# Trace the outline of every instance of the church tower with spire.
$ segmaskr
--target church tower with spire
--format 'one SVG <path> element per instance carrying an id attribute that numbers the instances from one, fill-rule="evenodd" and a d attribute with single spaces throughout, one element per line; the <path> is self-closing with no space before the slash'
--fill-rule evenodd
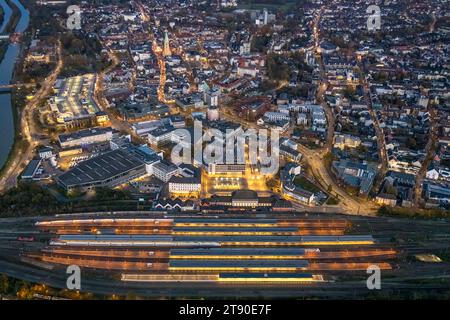
<path id="1" fill-rule="evenodd" d="M 169 32 L 165 31 L 164 41 L 163 54 L 165 56 L 171 56 L 171 52 L 168 33 Z"/>

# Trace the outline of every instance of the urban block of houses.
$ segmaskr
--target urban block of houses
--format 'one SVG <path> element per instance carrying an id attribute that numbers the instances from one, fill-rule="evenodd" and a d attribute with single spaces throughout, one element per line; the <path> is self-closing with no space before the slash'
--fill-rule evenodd
<path id="1" fill-rule="evenodd" d="M 355 148 L 361 145 L 361 140 L 359 137 L 348 134 L 335 134 L 334 139 L 334 148 L 337 148 L 343 150 L 346 148 Z"/>
<path id="2" fill-rule="evenodd" d="M 377 169 L 373 166 L 371 166 L 366 163 L 360 163 L 348 160 L 349 159 L 344 159 L 339 161 L 333 161 L 332 165 L 332 169 L 338 178 L 345 184 L 354 188 L 358 189 L 360 194 L 368 194 L 371 189 L 373 185 L 374 180 L 377 173 Z"/>

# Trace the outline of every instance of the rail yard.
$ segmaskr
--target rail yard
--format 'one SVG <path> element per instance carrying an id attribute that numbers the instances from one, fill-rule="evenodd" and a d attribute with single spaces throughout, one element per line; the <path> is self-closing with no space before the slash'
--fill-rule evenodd
<path id="1" fill-rule="evenodd" d="M 364 218 L 334 215 L 284 214 L 212 215 L 175 215 L 147 212 L 104 213 L 64 215 L 53 217 L 0 219 L 0 247 L 4 261 L 0 265 L 0 272 L 61 287 L 65 286 L 65 268 L 70 265 L 78 265 L 82 271 L 83 290 L 101 294 L 106 294 L 132 291 L 151 296 L 163 292 L 165 296 L 249 296 L 258 289 L 271 296 L 307 295 L 329 296 L 350 289 L 351 294 L 371 295 L 365 284 L 367 267 L 375 265 L 381 269 L 384 290 L 402 290 L 406 288 L 446 290 L 450 267 L 447 258 L 449 243 L 450 225 L 447 221 L 433 220 L 428 221 L 385 218 Z M 414 258 L 418 254 L 442 255 L 441 263 L 427 263 Z M 429 280 L 441 278 L 441 282 Z"/>

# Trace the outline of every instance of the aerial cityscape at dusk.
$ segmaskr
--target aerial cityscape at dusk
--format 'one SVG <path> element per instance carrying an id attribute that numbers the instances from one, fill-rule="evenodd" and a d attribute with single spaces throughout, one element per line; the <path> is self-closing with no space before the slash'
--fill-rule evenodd
<path id="1" fill-rule="evenodd" d="M 448 0 L 101 0 L 86 1 L 0 0 L 0 300 L 266 299 L 271 299 L 368 300 L 450 299 L 450 8 Z M 242 308 L 232 312 L 255 315 L 256 310 Z M 269 304 L 258 315 L 271 313 Z M 193 309 L 191 314 L 202 314 L 202 309 Z"/>

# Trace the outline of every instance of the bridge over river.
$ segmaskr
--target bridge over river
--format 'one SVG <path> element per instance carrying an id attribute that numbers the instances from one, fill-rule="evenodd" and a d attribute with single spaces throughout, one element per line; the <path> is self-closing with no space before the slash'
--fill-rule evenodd
<path id="1" fill-rule="evenodd" d="M 34 87 L 39 83 L 15 83 L 11 84 L 1 84 L 0 87 L 0 94 L 3 93 L 10 93 L 13 88 L 17 88 L 24 87 L 29 88 Z"/>

